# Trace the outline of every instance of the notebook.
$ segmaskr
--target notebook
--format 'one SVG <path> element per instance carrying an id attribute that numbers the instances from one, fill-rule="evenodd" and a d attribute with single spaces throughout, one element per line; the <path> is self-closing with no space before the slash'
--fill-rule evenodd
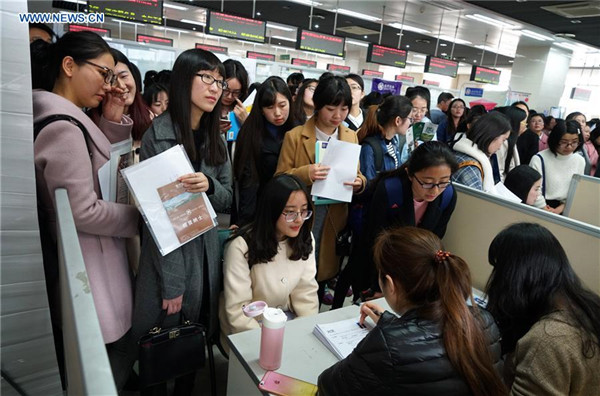
<path id="1" fill-rule="evenodd" d="M 336 322 L 323 324 L 317 324 L 313 330 L 313 334 L 340 360 L 346 358 L 355 348 L 358 344 L 368 333 L 374 327 L 372 323 L 365 321 L 365 325 L 361 327 L 356 318 Z"/>

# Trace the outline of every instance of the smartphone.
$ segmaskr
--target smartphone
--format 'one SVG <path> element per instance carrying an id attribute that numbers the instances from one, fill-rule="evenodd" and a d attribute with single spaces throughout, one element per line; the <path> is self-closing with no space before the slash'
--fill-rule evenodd
<path id="1" fill-rule="evenodd" d="M 315 396 L 318 390 L 317 385 L 272 371 L 267 371 L 260 382 L 258 388 L 263 391 L 269 392 L 275 395 L 284 396 Z"/>

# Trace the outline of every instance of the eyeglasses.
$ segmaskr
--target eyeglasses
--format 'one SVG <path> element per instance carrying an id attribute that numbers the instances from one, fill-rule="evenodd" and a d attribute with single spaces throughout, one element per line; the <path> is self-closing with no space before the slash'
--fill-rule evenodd
<path id="1" fill-rule="evenodd" d="M 98 68 L 102 70 L 101 74 L 103 75 L 105 83 L 111 85 L 109 86 L 113 86 L 116 84 L 117 78 L 113 70 L 107 67 L 99 65 L 89 61 L 85 60 L 82 62 Z"/>
<path id="2" fill-rule="evenodd" d="M 281 213 L 285 216 L 285 218 L 286 222 L 290 223 L 295 221 L 300 214 L 301 219 L 304 221 L 310 218 L 311 217 L 313 212 L 310 210 L 304 210 L 299 212 L 293 211 L 289 211 Z"/>
<path id="3" fill-rule="evenodd" d="M 465 108 L 465 106 L 453 106 L 452 109 L 460 110 L 464 110 Z"/>
<path id="4" fill-rule="evenodd" d="M 217 87 L 223 90 L 226 90 L 228 86 L 227 82 L 223 80 L 217 80 L 216 78 L 209 74 L 197 73 L 196 75 L 201 77 L 201 79 L 204 83 L 208 85 L 212 85 L 215 82 Z"/>
<path id="5" fill-rule="evenodd" d="M 230 95 L 235 98 L 239 98 L 241 94 L 241 91 L 239 90 L 230 90 L 226 88 L 223 91 L 224 95 L 226 96 Z"/>
<path id="6" fill-rule="evenodd" d="M 560 142 L 559 140 L 559 146 L 564 147 L 566 147 L 565 148 L 570 146 L 573 147 L 577 147 L 578 143 L 579 145 L 579 140 L 573 141 L 565 141 L 561 140 Z"/>
<path id="7" fill-rule="evenodd" d="M 307 87 L 306 90 L 307 90 L 314 93 L 316 88 L 317 87 L 311 86 Z"/>
<path id="8" fill-rule="evenodd" d="M 427 113 L 427 108 L 420 108 L 422 109 L 413 108 L 412 110 L 412 114 L 423 114 L 423 115 Z"/>
<path id="9" fill-rule="evenodd" d="M 436 184 L 432 183 L 424 183 L 418 179 L 416 175 L 414 175 L 415 180 L 420 184 L 423 189 L 432 189 L 436 187 L 441 190 L 442 190 L 446 189 L 450 184 L 451 186 L 451 181 L 445 182 L 441 182 Z"/>
<path id="10" fill-rule="evenodd" d="M 351 85 L 350 86 L 351 90 L 356 91 L 362 91 L 362 88 L 358 85 L 353 85 L 355 84 Z"/>

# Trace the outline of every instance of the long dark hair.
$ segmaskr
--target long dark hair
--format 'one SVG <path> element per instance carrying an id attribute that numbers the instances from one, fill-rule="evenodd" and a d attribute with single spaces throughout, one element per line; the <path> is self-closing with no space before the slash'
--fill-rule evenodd
<path id="1" fill-rule="evenodd" d="M 307 199 L 308 210 L 313 210 L 312 202 L 304 184 L 295 175 L 281 174 L 276 176 L 267 183 L 263 193 L 259 198 L 254 222 L 242 227 L 235 232 L 230 239 L 240 236 L 244 237 L 248 245 L 247 259 L 250 267 L 256 264 L 267 263 L 277 254 L 279 241 L 276 236 L 276 224 L 278 219 L 282 214 L 290 195 L 296 191 L 302 191 Z M 307 259 L 312 251 L 312 239 L 311 232 L 314 216 L 304 222 L 297 237 L 287 239 L 292 251 L 289 259 L 294 261 Z"/>
<path id="2" fill-rule="evenodd" d="M 489 145 L 498 137 L 506 133 L 511 131 L 511 126 L 506 116 L 498 112 L 492 112 L 483 115 L 472 124 L 465 136 L 470 139 L 477 147 L 481 151 L 487 155 L 491 155 L 488 151 Z M 456 141 L 453 142 L 455 145 Z"/>
<path id="3" fill-rule="evenodd" d="M 510 171 L 507 175 L 504 183 L 506 187 L 518 197 L 520 198 L 523 203 L 526 203 L 527 198 L 534 183 L 541 179 L 542 175 L 534 169 L 527 165 L 519 165 Z"/>
<path id="4" fill-rule="evenodd" d="M 307 89 L 310 84 L 314 83 L 318 83 L 318 80 L 314 79 L 305 79 L 301 84 L 298 89 L 294 102 L 293 107 L 293 113 L 295 121 L 299 124 L 304 124 L 307 118 L 306 114 L 304 110 L 304 101 L 303 99 L 305 90 Z"/>
<path id="5" fill-rule="evenodd" d="M 392 120 L 398 117 L 405 119 L 411 114 L 413 106 L 409 99 L 404 96 L 389 96 L 379 105 L 374 105 L 369 107 L 367 116 L 357 135 L 360 144 L 367 136 L 379 135 L 383 135 L 383 127 Z"/>
<path id="6" fill-rule="evenodd" d="M 584 143 L 583 133 L 582 133 L 580 124 L 576 120 L 565 121 L 561 119 L 556 119 L 556 124 L 550 133 L 548 137 L 548 148 L 555 156 L 559 153 L 557 151 L 560 141 L 565 134 L 574 134 L 578 135 L 579 142 L 577 147 L 576 147 L 575 151 L 579 150 Z"/>
<path id="7" fill-rule="evenodd" d="M 489 298 L 487 308 L 497 320 L 502 333 L 503 353 L 509 353 L 515 350 L 516 344 L 542 317 L 558 310 L 563 310 L 574 319 L 581 331 L 583 356 L 590 359 L 597 351 L 600 334 L 600 297 L 584 287 L 571 266 L 565 252 L 560 243 L 550 231 L 539 224 L 527 223 L 517 223 L 507 227 L 496 236 L 489 247 L 488 258 L 493 270 L 486 286 L 486 292 Z"/>
<path id="8" fill-rule="evenodd" d="M 242 102 L 245 99 L 248 93 L 249 78 L 246 70 L 242 63 L 236 60 L 232 59 L 228 59 L 223 62 L 225 69 L 225 73 L 223 76 L 225 80 L 236 78 L 240 82 L 241 88 L 241 92 L 239 98 Z"/>
<path id="9" fill-rule="evenodd" d="M 158 96 L 160 92 L 165 92 L 168 96 L 168 88 L 162 84 L 158 83 L 152 83 L 146 87 L 142 96 L 147 106 L 150 107 L 154 102 L 158 100 Z"/>
<path id="10" fill-rule="evenodd" d="M 478 310 L 474 308 L 472 313 L 466 303 L 467 297 L 473 301 L 470 272 L 467 263 L 459 257 L 445 250 L 439 238 L 430 231 L 415 227 L 401 227 L 385 230 L 379 235 L 374 246 L 374 258 L 380 280 L 385 283 L 386 275 L 390 276 L 397 287 L 402 290 L 406 299 L 414 308 L 418 317 L 440 323 L 443 335 L 443 342 L 448 358 L 455 370 L 464 378 L 474 396 L 505 395 L 506 391 L 501 379 L 494 368 L 491 354 Z"/>
<path id="11" fill-rule="evenodd" d="M 446 114 L 448 120 L 447 127 L 447 135 L 450 140 L 453 140 L 454 136 L 458 132 L 459 128 L 465 121 L 469 112 L 469 110 L 464 100 L 460 98 L 456 98 L 451 101 L 448 107 Z M 464 110 L 462 115 L 458 121 L 458 122 L 455 126 L 451 111 L 452 107 L 456 102 L 460 102 L 464 105 Z"/>
<path id="12" fill-rule="evenodd" d="M 54 43 L 50 44 L 42 40 L 37 40 L 30 44 L 31 56 L 32 78 L 33 89 L 40 88 L 48 91 L 52 91 L 57 79 L 58 79 L 63 59 L 67 56 L 71 56 L 76 64 L 81 65 L 84 61 L 96 58 L 107 53 L 111 53 L 111 49 L 105 41 L 98 34 L 87 31 L 80 32 L 68 32 L 61 37 Z"/>
<path id="13" fill-rule="evenodd" d="M 180 54 L 176 60 L 172 71 L 169 92 L 169 114 L 176 130 L 177 142 L 183 145 L 188 155 L 192 161 L 196 161 L 199 155 L 208 165 L 213 166 L 223 164 L 227 159 L 227 153 L 225 145 L 220 135 L 219 122 L 220 122 L 221 106 L 219 99 L 212 112 L 202 114 L 199 130 L 204 136 L 204 143 L 202 147 L 202 152 L 198 153 L 196 151 L 190 117 L 191 111 L 191 93 L 193 80 L 197 77 L 196 73 L 202 70 L 217 71 L 221 76 L 225 76 L 224 66 L 213 53 L 200 49 L 189 49 Z"/>
<path id="14" fill-rule="evenodd" d="M 521 122 L 527 118 L 527 113 L 520 108 L 513 105 L 513 106 L 502 107 L 494 110 L 494 111 L 498 111 L 502 114 L 507 117 L 511 126 L 511 132 L 507 140 L 508 144 L 508 149 L 506 155 L 504 167 L 504 174 L 506 175 L 509 171 L 512 160 L 514 153 L 514 149 L 519 136 Z"/>
<path id="15" fill-rule="evenodd" d="M 280 77 L 273 76 L 268 78 L 262 84 L 258 90 L 253 105 L 252 110 L 240 130 L 237 140 L 234 161 L 234 178 L 239 182 L 252 184 L 258 182 L 258 164 L 263 138 L 268 132 L 266 128 L 266 120 L 262 112 L 263 108 L 274 105 L 276 100 L 277 94 L 281 94 L 288 100 L 290 108 L 288 117 L 281 129 L 287 131 L 293 128 L 293 118 L 291 94 L 287 85 Z M 250 179 L 244 180 L 244 169 L 250 169 Z"/>

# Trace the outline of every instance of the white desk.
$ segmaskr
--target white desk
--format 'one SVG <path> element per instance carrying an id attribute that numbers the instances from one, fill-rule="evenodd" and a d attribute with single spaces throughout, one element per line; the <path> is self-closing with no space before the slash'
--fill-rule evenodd
<path id="1" fill-rule="evenodd" d="M 327 323 L 359 317 L 359 307 L 353 305 L 332 311 L 325 312 L 309 317 L 298 318 L 287 323 L 284 338 L 282 365 L 276 372 L 316 384 L 319 375 L 327 368 L 338 362 L 337 358 L 311 333 L 317 323 Z M 227 389 L 227 396 L 256 395 L 264 394 L 257 387 L 265 372 L 258 363 L 260 344 L 260 328 L 228 336 L 228 342 L 230 347 Z M 375 301 L 379 305 L 389 310 L 389 306 L 383 298 Z"/>

